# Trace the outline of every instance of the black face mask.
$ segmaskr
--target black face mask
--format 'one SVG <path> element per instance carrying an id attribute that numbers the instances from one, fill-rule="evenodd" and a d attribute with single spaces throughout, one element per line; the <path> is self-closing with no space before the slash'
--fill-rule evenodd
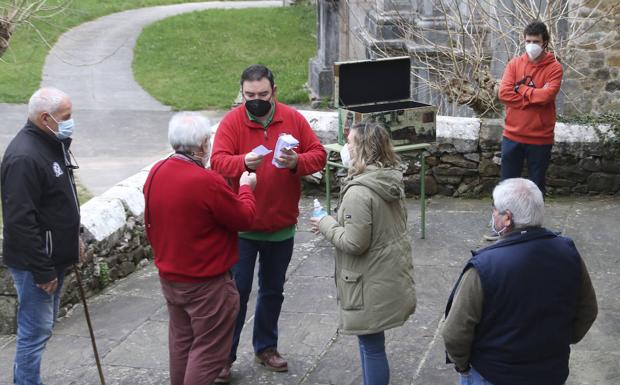
<path id="1" fill-rule="evenodd" d="M 254 99 L 252 100 L 248 100 L 244 103 L 246 108 L 253 116 L 260 117 L 267 115 L 271 108 L 271 102 L 266 100 L 258 99 Z"/>

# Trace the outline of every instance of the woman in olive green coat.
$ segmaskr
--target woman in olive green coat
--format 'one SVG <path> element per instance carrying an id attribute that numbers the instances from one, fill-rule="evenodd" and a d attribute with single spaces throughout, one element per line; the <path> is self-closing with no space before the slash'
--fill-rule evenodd
<path id="1" fill-rule="evenodd" d="M 357 335 L 359 340 L 364 385 L 387 385 L 389 381 L 389 368 L 385 350 L 385 330 L 402 325 L 415 310 L 416 303 L 411 248 L 406 226 L 407 218 L 402 172 L 398 170 L 399 160 L 392 147 L 387 131 L 379 124 L 369 123 L 353 126 L 348 137 L 348 148 L 351 160 L 348 176 L 342 190 L 336 219 L 330 216 L 311 218 L 313 231 L 322 233 L 336 248 L 335 273 L 338 303 L 340 308 L 339 330 L 343 333 Z"/>

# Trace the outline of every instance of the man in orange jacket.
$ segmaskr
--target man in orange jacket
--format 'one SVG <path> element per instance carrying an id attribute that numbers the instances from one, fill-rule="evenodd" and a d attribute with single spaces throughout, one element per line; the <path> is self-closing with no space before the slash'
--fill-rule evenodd
<path id="1" fill-rule="evenodd" d="M 556 113 L 555 98 L 560 89 L 563 72 L 561 64 L 557 61 L 553 53 L 547 51 L 549 40 L 549 35 L 546 25 L 539 21 L 535 21 L 524 27 L 525 53 L 511 60 L 508 64 L 503 75 L 499 91 L 499 99 L 506 107 L 505 125 L 501 147 L 501 180 L 521 176 L 524 159 L 527 163 L 528 178 L 534 182 L 544 194 L 545 190 L 545 175 L 550 162 L 551 149 L 554 141 L 554 129 L 556 121 Z"/>

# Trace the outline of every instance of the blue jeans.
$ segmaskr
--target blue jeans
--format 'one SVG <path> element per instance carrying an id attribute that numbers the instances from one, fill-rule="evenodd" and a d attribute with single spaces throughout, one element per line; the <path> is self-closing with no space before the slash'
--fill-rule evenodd
<path id="1" fill-rule="evenodd" d="M 459 374 L 459 385 L 494 385 L 485 379 L 472 367 L 467 373 L 463 374 Z"/>
<path id="2" fill-rule="evenodd" d="M 389 385 L 389 366 L 385 350 L 385 335 L 383 331 L 378 333 L 358 336 L 363 379 L 363 385 Z"/>
<path id="3" fill-rule="evenodd" d="M 52 334 L 52 329 L 58 313 L 62 285 L 64 278 L 64 272 L 58 273 L 58 286 L 55 293 L 51 295 L 36 286 L 32 273 L 28 271 L 9 268 L 18 296 L 17 328 L 16 351 L 13 372 L 15 385 L 42 385 L 40 374 L 40 369 L 42 357 L 46 344 Z"/>
<path id="4" fill-rule="evenodd" d="M 552 145 L 539 145 L 519 143 L 503 137 L 501 147 L 501 180 L 520 177 L 522 173 L 523 161 L 527 160 L 528 178 L 536 184 L 544 195 L 545 191 L 545 175 L 550 163 Z"/>
<path id="5" fill-rule="evenodd" d="M 255 310 L 253 336 L 253 347 L 256 354 L 272 347 L 277 348 L 278 334 L 278 321 L 284 297 L 283 295 L 286 272 L 293 253 L 294 238 L 278 242 L 252 240 L 239 238 L 239 260 L 232 270 L 237 288 L 240 296 L 240 309 L 236 322 L 230 358 L 233 363 L 236 359 L 236 354 L 247 311 L 247 305 L 252 287 L 254 272 L 257 256 L 259 261 L 258 278 L 259 287 Z"/>

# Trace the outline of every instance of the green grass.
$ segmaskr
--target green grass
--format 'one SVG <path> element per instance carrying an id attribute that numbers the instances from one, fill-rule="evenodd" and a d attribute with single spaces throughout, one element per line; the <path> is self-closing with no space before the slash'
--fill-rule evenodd
<path id="1" fill-rule="evenodd" d="M 239 78 L 242 71 L 250 64 L 258 63 L 266 65 L 274 72 L 278 89 L 278 100 L 287 103 L 301 103 L 309 101 L 303 86 L 307 79 L 308 59 L 316 53 L 315 35 L 316 23 L 314 8 L 302 5 L 283 8 L 246 9 L 238 10 L 211 10 L 181 15 L 163 20 L 146 28 L 139 39 L 134 54 L 133 71 L 137 80 L 147 91 L 161 102 L 179 110 L 195 110 L 211 108 L 229 108 L 239 91 Z"/>
<path id="2" fill-rule="evenodd" d="M 124 10 L 155 5 L 189 2 L 195 2 L 200 0 L 72 0 L 64 13 L 57 15 L 52 18 L 38 19 L 33 21 L 33 27 L 25 24 L 18 27 L 11 40 L 9 49 L 0 59 L 0 102 L 19 103 L 27 102 L 32 93 L 39 87 L 41 81 L 43 64 L 50 48 L 57 40 L 60 35 L 71 28 L 89 20 L 108 14 Z M 64 0 L 50 0 L 49 4 L 56 4 Z"/>

